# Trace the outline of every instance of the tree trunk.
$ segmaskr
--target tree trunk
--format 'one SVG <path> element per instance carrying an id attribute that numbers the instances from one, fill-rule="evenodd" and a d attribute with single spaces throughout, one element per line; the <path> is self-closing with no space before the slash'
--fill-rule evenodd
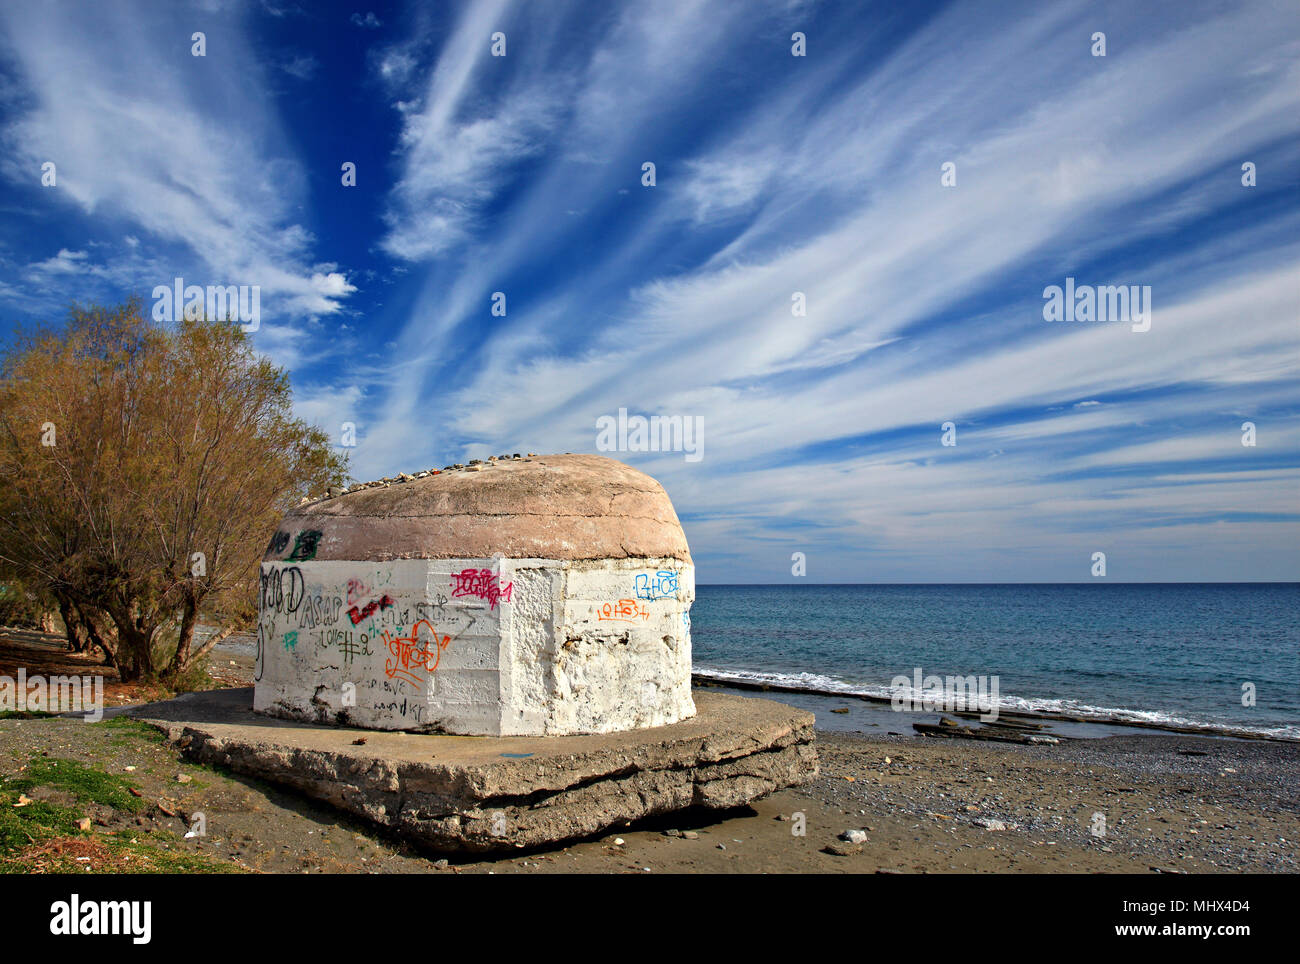
<path id="1" fill-rule="evenodd" d="M 123 682 L 149 681 L 155 678 L 152 649 L 154 628 L 138 625 L 129 608 L 116 603 L 106 609 L 117 629 L 118 649 L 118 672 Z"/>
<path id="2" fill-rule="evenodd" d="M 226 627 L 215 633 L 206 640 L 196 653 L 194 653 L 192 659 L 197 660 L 205 655 L 219 643 L 234 633 L 235 627 Z"/>
<path id="3" fill-rule="evenodd" d="M 172 658 L 164 673 L 164 678 L 169 681 L 173 681 L 190 666 L 192 643 L 197 619 L 197 606 L 194 597 L 190 595 L 185 599 L 178 637 L 177 646 Z"/>
<path id="4" fill-rule="evenodd" d="M 109 632 L 107 628 L 101 628 L 92 612 L 89 608 L 76 603 L 76 608 L 81 621 L 86 629 L 91 648 L 98 647 L 103 654 L 105 664 L 112 666 L 119 671 L 121 677 L 121 668 L 118 664 L 116 645 L 117 641 Z"/>
<path id="5" fill-rule="evenodd" d="M 72 602 L 69 598 L 61 593 L 55 593 L 60 615 L 63 622 L 69 651 L 76 652 L 85 652 L 88 646 L 88 641 L 86 631 L 79 618 Z"/>

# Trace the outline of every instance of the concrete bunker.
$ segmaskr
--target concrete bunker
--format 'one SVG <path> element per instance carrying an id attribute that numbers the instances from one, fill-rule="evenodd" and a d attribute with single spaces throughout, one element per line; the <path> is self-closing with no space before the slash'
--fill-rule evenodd
<path id="1" fill-rule="evenodd" d="M 694 597 L 694 569 L 681 524 L 663 487 L 649 476 L 607 457 L 570 455 L 504 457 L 357 486 L 348 492 L 302 505 L 288 513 L 273 537 L 261 567 L 254 710 L 271 716 L 376 729 L 496 736 L 532 736 L 607 733 L 673 724 L 692 717 L 690 610 Z"/>

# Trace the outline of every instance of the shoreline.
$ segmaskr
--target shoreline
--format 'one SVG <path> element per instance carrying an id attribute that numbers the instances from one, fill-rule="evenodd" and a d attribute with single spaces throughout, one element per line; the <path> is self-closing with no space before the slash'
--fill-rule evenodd
<path id="1" fill-rule="evenodd" d="M 868 729 L 907 730 L 910 737 L 914 722 L 935 723 L 944 715 L 978 725 L 978 711 L 907 710 L 900 713 L 893 710 L 890 696 L 847 688 L 843 690 L 771 680 L 747 678 L 738 671 L 692 669 L 692 685 L 748 693 L 776 693 L 817 714 L 817 730 L 831 732 L 859 732 L 869 736 Z M 1299 739 L 1226 725 L 1204 724 L 1192 725 L 1048 711 L 998 708 L 998 721 L 1043 725 L 1041 732 L 1063 739 L 1093 739 L 1139 731 L 1153 735 L 1175 735 L 1276 743 L 1287 745 L 1300 744 Z M 27 629 L 0 627 L 7 646 L 26 650 L 38 667 L 44 664 L 48 673 L 58 663 L 82 673 L 88 672 L 114 679 L 117 673 L 89 654 L 68 654 L 55 636 Z M 255 643 L 251 636 L 236 633 L 216 646 L 209 655 L 209 675 L 217 687 L 251 685 L 255 658 Z M 130 705 L 138 687 L 110 684 L 106 705 Z M 847 703 L 850 709 L 841 720 L 835 703 Z"/>
<path id="2" fill-rule="evenodd" d="M 69 759 L 140 788 L 137 810 L 79 804 L 57 780 L 25 789 L 32 799 L 70 806 L 91 819 L 91 831 L 70 830 L 55 843 L 64 848 L 92 848 L 89 867 L 41 848 L 18 846 L 8 857 L 29 872 L 64 870 L 114 872 L 131 867 L 103 850 L 156 841 L 134 861 L 203 861 L 190 872 L 337 873 L 1153 873 L 1297 872 L 1295 840 L 1300 839 L 1300 747 L 1289 741 L 1244 740 L 1160 733 L 1150 728 L 1102 733 L 1099 738 L 1066 738 L 1044 745 L 922 737 L 880 703 L 834 696 L 753 692 L 748 695 L 815 705 L 820 773 L 805 785 L 780 791 L 735 811 L 687 811 L 651 818 L 549 849 L 488 857 L 418 851 L 347 815 L 283 787 L 256 784 L 188 761 L 179 747 L 164 743 L 112 709 L 100 725 L 67 718 L 0 719 L 0 792 L 56 759 Z M 236 643 L 215 651 L 209 667 L 215 687 L 250 685 L 254 658 Z M 35 655 L 84 673 L 88 662 L 63 653 L 55 638 L 27 638 L 9 650 L 25 662 Z M 209 837 L 187 838 L 186 813 L 206 813 Z M 856 828 L 867 835 L 861 844 L 846 844 L 839 835 Z M 1098 813 L 1105 817 L 1105 835 L 1095 833 Z"/>
<path id="3" fill-rule="evenodd" d="M 1300 744 L 1300 739 L 1222 724 L 1186 724 L 1128 719 L 1121 717 L 1058 712 L 1033 709 L 1008 709 L 998 708 L 998 719 L 1030 723 L 1071 724 L 1077 727 L 1096 727 L 1146 730 L 1156 734 L 1196 736 L 1293 744 Z M 849 689 L 841 690 L 733 675 L 730 671 L 692 670 L 692 684 L 751 692 L 768 692 L 803 696 L 832 701 L 859 701 L 888 708 L 893 715 L 891 696 Z M 925 717 L 932 720 L 945 715 L 972 721 L 979 718 L 977 711 L 931 711 L 913 710 L 905 711 L 909 717 Z M 1054 729 L 1049 731 L 1055 735 L 1075 738 L 1072 734 L 1058 732 Z M 1079 737 L 1089 738 L 1080 732 Z M 903 726 L 912 725 L 908 720 Z"/>

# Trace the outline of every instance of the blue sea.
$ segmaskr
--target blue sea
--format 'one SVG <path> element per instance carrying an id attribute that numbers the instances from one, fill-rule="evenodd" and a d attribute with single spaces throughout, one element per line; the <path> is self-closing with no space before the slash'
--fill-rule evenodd
<path id="1" fill-rule="evenodd" d="M 1288 739 L 1300 739 L 1300 584 L 1269 584 L 862 585 L 699 586 L 691 614 L 694 669 L 706 678 L 796 686 L 810 693 L 889 695 L 892 678 L 921 669 L 925 675 L 998 676 L 1000 709 L 1072 714 L 1093 719 L 1240 729 Z M 1254 685 L 1255 706 L 1243 706 L 1243 683 Z"/>

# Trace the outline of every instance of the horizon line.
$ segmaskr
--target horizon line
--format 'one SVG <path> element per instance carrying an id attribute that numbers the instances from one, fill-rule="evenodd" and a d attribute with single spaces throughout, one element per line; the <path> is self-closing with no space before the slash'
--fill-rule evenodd
<path id="1" fill-rule="evenodd" d="M 1037 582 L 834 582 L 830 583 L 790 582 L 708 583 L 696 582 L 696 586 L 726 587 L 773 586 L 805 586 L 809 587 L 848 586 L 1043 586 L 1118 585 L 1212 586 L 1235 585 L 1285 585 L 1300 586 L 1300 580 L 1272 580 L 1192 581 L 1122 581 L 1114 580 L 1091 582 L 1086 581 L 1066 582 L 1041 581 Z"/>

